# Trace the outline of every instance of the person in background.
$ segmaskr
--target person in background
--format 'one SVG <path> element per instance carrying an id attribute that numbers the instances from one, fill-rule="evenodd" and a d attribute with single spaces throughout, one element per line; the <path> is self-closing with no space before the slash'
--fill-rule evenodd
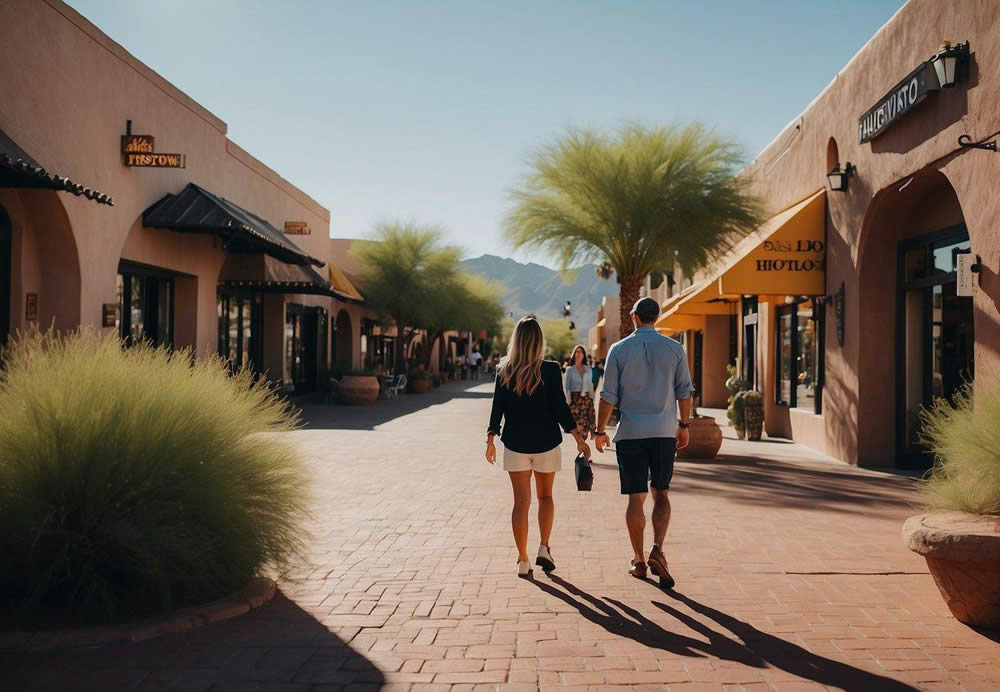
<path id="1" fill-rule="evenodd" d="M 598 390 L 598 386 L 604 373 L 604 362 L 602 359 L 592 367 L 592 376 L 593 388 L 595 392 Z"/>
<path id="2" fill-rule="evenodd" d="M 634 555 L 629 573 L 636 578 L 645 578 L 648 568 L 659 578 L 662 587 L 670 589 L 675 586 L 662 548 L 671 516 L 668 491 L 673 472 L 675 451 L 688 446 L 693 388 L 684 347 L 676 341 L 658 334 L 654 326 L 660 308 L 656 300 L 646 297 L 635 302 L 631 312 L 635 332 L 612 346 L 608 354 L 594 443 L 599 453 L 610 443 L 605 429 L 614 407 L 619 406 L 620 419 L 614 439 L 622 494 L 628 495 L 626 523 Z M 644 505 L 651 481 L 654 504 L 652 515 L 654 543 L 647 560 L 643 552 L 645 522 Z"/>
<path id="3" fill-rule="evenodd" d="M 586 363 L 585 348 L 581 345 L 576 345 L 572 353 L 570 365 L 566 371 L 565 378 L 565 388 L 570 409 L 579 428 L 585 437 L 596 429 L 595 418 L 594 392 L 591 368 Z"/>
<path id="4" fill-rule="evenodd" d="M 477 347 L 475 347 L 469 358 L 469 364 L 471 377 L 474 381 L 478 381 L 482 361 L 482 357 Z"/>
<path id="5" fill-rule="evenodd" d="M 467 379 L 468 375 L 468 359 L 464 353 L 458 356 L 457 361 L 457 366 L 459 371 L 459 375 L 462 380 Z"/>
<path id="6" fill-rule="evenodd" d="M 553 570 L 555 565 L 549 543 L 554 519 L 552 492 L 555 474 L 561 467 L 562 430 L 573 435 L 576 440 L 578 452 L 589 459 L 590 450 L 569 409 L 564 396 L 558 363 L 544 360 L 544 335 L 535 317 L 524 317 L 515 325 L 506 354 L 499 363 L 487 436 L 485 458 L 491 465 L 496 463 L 495 437 L 500 434 L 504 447 L 503 468 L 508 472 L 513 490 L 514 504 L 511 517 L 513 534 L 518 551 L 518 577 L 528 577 L 531 572 L 527 551 L 531 482 L 533 473 L 539 503 L 538 516 L 540 543 L 535 564 L 547 571 Z"/>

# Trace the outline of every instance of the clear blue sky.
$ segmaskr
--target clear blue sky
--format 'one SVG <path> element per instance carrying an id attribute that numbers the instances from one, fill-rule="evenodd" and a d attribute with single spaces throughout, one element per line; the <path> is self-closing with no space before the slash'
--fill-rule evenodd
<path id="1" fill-rule="evenodd" d="M 630 121 L 651 125 L 699 119 L 741 143 L 748 161 L 812 100 L 883 23 L 903 4 L 902 0 L 815 0 L 504 1 L 146 0 L 69 0 L 70 4 L 136 56 L 229 124 L 229 137 L 330 209 L 334 237 L 364 237 L 377 219 L 400 219 L 439 224 L 471 257 L 486 252 L 510 255 L 501 233 L 507 190 L 519 180 L 531 151 L 569 126 L 611 129 Z"/>

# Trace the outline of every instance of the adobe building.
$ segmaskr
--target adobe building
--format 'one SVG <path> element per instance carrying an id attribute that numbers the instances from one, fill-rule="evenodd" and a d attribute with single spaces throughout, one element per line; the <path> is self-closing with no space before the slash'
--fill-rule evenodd
<path id="1" fill-rule="evenodd" d="M 1000 76 L 993 67 L 1000 64 L 1000 6 L 993 0 L 942 3 L 937 0 L 911 0 L 886 24 L 814 100 L 754 160 L 746 170 L 771 219 L 715 265 L 700 273 L 685 291 L 665 301 L 660 327 L 697 345 L 704 405 L 724 405 L 725 364 L 732 358 L 742 375 L 764 394 L 766 433 L 797 440 L 845 462 L 867 466 L 925 468 L 931 462 L 920 442 L 919 410 L 939 397 L 951 397 L 966 380 L 981 386 L 1000 387 L 1000 158 L 994 143 L 1000 135 Z"/>
<path id="2" fill-rule="evenodd" d="M 336 265 L 330 236 L 330 212 L 227 138 L 226 124 L 136 59 L 79 14 L 59 0 L 11 0 L 0 5 L 0 93 L 7 95 L 0 107 L 0 339 L 31 325 L 68 329 L 84 325 L 118 331 L 124 339 L 191 348 L 199 354 L 220 352 L 235 367 L 249 364 L 294 392 L 315 390 L 329 365 L 360 366 L 360 295 Z"/>

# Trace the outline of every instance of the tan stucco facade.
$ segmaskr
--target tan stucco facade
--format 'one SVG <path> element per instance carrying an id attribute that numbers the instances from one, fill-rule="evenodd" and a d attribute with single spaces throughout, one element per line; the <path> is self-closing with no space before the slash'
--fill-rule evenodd
<path id="1" fill-rule="evenodd" d="M 994 0 L 968 0 L 959 4 L 927 0 L 911 0 L 876 34 L 816 99 L 753 160 L 746 170 L 770 214 L 776 214 L 822 190 L 833 163 L 856 165 L 846 192 L 830 191 L 826 193 L 826 235 L 825 374 L 820 413 L 776 404 L 775 390 L 776 318 L 786 296 L 759 295 L 757 352 L 745 355 L 756 363 L 758 386 L 764 393 L 766 429 L 770 435 L 793 438 L 845 462 L 867 466 L 890 466 L 899 464 L 898 436 L 901 423 L 896 397 L 904 384 L 898 343 L 907 336 L 897 328 L 901 307 L 897 262 L 902 242 L 964 223 L 973 253 L 981 258 L 983 267 L 976 296 L 967 299 L 973 307 L 975 382 L 996 385 L 1000 372 L 1000 202 L 995 181 L 1000 177 L 1000 154 L 958 146 L 958 138 L 966 134 L 975 142 L 995 139 L 1000 131 L 1000 79 L 990 67 L 1000 64 L 1000 12 Z M 859 117 L 947 41 L 971 43 L 967 76 L 955 87 L 934 92 L 875 139 L 859 144 Z M 725 365 L 706 325 L 703 372 L 722 372 Z M 833 297 L 843 284 L 843 346 L 838 341 Z M 740 357 L 746 352 L 741 321 L 738 329 Z M 705 382 L 705 403 L 717 398 Z"/>
<path id="2" fill-rule="evenodd" d="M 0 189 L 0 203 L 9 218 L 12 232 L 11 331 L 25 327 L 26 294 L 38 294 L 38 324 L 43 327 L 101 326 L 103 305 L 117 302 L 116 278 L 122 262 L 170 273 L 174 288 L 173 346 L 194 348 L 200 354 L 217 352 L 219 335 L 218 288 L 226 252 L 217 236 L 144 227 L 142 212 L 167 194 L 177 194 L 191 182 L 259 216 L 279 230 L 287 221 L 304 222 L 312 232 L 288 237 L 306 253 L 326 263 L 338 260 L 330 236 L 330 212 L 226 137 L 226 124 L 129 54 L 78 13 L 58 0 L 11 0 L 0 5 L 0 92 L 6 95 L 0 111 L 0 129 L 45 167 L 113 196 L 114 207 L 59 191 Z M 345 311 L 352 327 L 350 367 L 357 367 L 361 306 L 326 295 L 266 294 L 259 298 L 263 320 L 263 364 L 270 377 L 280 379 L 287 366 L 284 339 L 285 305 L 292 304 L 322 308 L 330 319 L 329 337 L 323 348 L 330 350 L 338 314 Z M 124 166 L 119 140 L 126 132 L 126 121 L 132 121 L 132 132 L 153 135 L 158 151 L 182 153 L 187 159 L 185 168 L 141 168 Z"/>

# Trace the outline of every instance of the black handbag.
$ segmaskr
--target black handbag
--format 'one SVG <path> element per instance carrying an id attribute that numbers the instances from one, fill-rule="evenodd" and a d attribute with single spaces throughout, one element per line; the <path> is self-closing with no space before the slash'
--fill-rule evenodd
<path id="1" fill-rule="evenodd" d="M 592 468 L 591 462 L 581 454 L 575 458 L 575 471 L 577 487 L 578 491 L 592 491 L 594 476 Z"/>

